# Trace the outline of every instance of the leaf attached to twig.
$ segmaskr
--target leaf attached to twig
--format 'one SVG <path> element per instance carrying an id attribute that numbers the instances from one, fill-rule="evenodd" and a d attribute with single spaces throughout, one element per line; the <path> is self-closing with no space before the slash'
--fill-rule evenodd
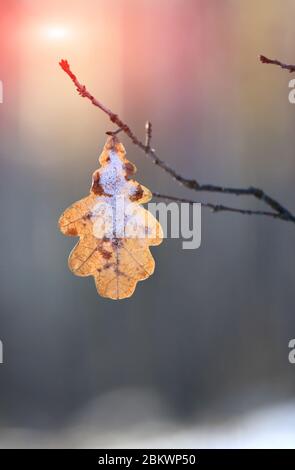
<path id="1" fill-rule="evenodd" d="M 71 252 L 69 259 L 69 267 L 73 273 L 79 276 L 93 276 L 98 292 L 101 296 L 113 299 L 119 299 L 130 297 L 134 292 L 137 282 L 150 276 L 154 272 L 155 263 L 149 249 L 149 245 L 159 245 L 162 241 L 163 235 L 161 226 L 151 213 L 144 209 L 141 204 L 149 201 L 152 196 L 151 192 L 132 178 L 136 170 L 135 166 L 126 159 L 125 149 L 116 136 L 112 135 L 107 140 L 99 160 L 101 167 L 93 173 L 90 195 L 70 206 L 62 215 L 59 220 L 59 226 L 63 234 L 70 236 L 79 236 L 80 240 Z"/>

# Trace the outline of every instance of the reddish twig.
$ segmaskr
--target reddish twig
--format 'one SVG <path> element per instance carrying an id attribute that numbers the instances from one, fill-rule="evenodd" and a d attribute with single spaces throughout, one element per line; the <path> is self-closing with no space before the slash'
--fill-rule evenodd
<path id="1" fill-rule="evenodd" d="M 207 206 L 216 211 L 227 210 L 247 214 L 252 214 L 269 216 L 295 223 L 295 216 L 276 200 L 268 195 L 263 190 L 254 187 L 244 188 L 238 188 L 226 187 L 209 184 L 201 184 L 195 179 L 186 178 L 179 174 L 160 158 L 155 151 L 150 145 L 152 134 L 152 128 L 149 122 L 146 126 L 146 139 L 145 143 L 138 138 L 131 129 L 120 117 L 105 106 L 92 95 L 88 91 L 85 86 L 80 83 L 75 75 L 71 70 L 67 60 L 61 60 L 59 64 L 72 80 L 80 96 L 84 97 L 90 100 L 92 104 L 100 109 L 108 115 L 109 119 L 123 131 L 137 147 L 138 147 L 157 165 L 183 186 L 191 190 L 215 193 L 229 194 L 239 196 L 252 196 L 263 202 L 275 212 L 265 211 L 242 210 L 219 205 L 207 204 Z M 181 202 L 177 197 L 174 200 Z M 165 196 L 164 198 L 171 198 L 171 196 Z"/>
<path id="2" fill-rule="evenodd" d="M 286 64 L 278 60 L 274 59 L 270 59 L 263 55 L 260 55 L 259 57 L 261 62 L 265 64 L 273 64 L 278 66 L 289 71 L 290 73 L 295 72 L 295 65 Z"/>

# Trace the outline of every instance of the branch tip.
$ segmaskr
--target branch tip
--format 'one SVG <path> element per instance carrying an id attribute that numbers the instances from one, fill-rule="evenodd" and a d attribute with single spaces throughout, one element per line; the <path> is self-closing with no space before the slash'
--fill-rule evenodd
<path id="1" fill-rule="evenodd" d="M 259 57 L 261 62 L 265 64 L 271 64 L 276 65 L 282 68 L 283 69 L 288 70 L 290 73 L 295 72 L 295 65 L 287 64 L 284 63 L 276 59 L 270 59 L 267 57 L 263 55 L 260 55 Z"/>

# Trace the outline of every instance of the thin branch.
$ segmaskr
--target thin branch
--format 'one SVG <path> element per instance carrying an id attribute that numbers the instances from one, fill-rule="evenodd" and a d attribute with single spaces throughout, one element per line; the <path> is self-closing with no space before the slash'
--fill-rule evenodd
<path id="1" fill-rule="evenodd" d="M 268 195 L 261 189 L 255 187 L 243 188 L 238 188 L 224 187 L 213 185 L 208 184 L 204 184 L 199 186 L 199 191 L 204 191 L 217 193 L 230 194 L 238 196 L 243 195 L 253 196 L 257 199 L 260 200 L 279 214 L 283 215 L 285 220 L 289 220 L 295 222 L 295 217 L 283 206 L 277 201 Z"/>
<path id="2" fill-rule="evenodd" d="M 259 57 L 261 62 L 265 64 L 273 64 L 278 66 L 289 71 L 290 73 L 295 72 L 295 65 L 286 64 L 278 60 L 274 59 L 270 59 L 263 55 L 260 55 Z"/>
<path id="3" fill-rule="evenodd" d="M 156 198 L 162 199 L 179 203 L 186 203 L 190 204 L 201 203 L 202 207 L 206 207 L 215 213 L 224 211 L 242 214 L 243 215 L 252 215 L 265 216 L 286 221 L 290 221 L 291 220 L 282 214 L 269 211 L 252 210 L 236 208 L 235 207 L 198 201 L 190 199 L 167 195 L 162 194 L 157 192 L 153 192 L 153 196 Z"/>
<path id="4" fill-rule="evenodd" d="M 108 131 L 107 130 L 106 135 L 113 136 L 114 136 L 120 133 L 122 130 L 121 128 L 116 129 L 118 130 L 112 131 Z"/>
<path id="5" fill-rule="evenodd" d="M 152 128 L 150 122 L 146 127 L 146 138 L 145 143 L 138 138 L 131 129 L 118 115 L 114 113 L 99 101 L 87 90 L 85 86 L 80 83 L 77 78 L 71 70 L 67 60 L 61 60 L 59 64 L 72 80 L 80 96 L 85 97 L 90 100 L 92 104 L 100 109 L 108 115 L 109 119 L 123 131 L 137 147 L 138 147 L 157 165 L 183 186 L 191 190 L 215 193 L 230 194 L 238 196 L 252 196 L 261 201 L 275 211 L 277 218 L 295 223 L 295 216 L 280 203 L 268 195 L 263 190 L 254 187 L 244 188 L 236 188 L 220 186 L 209 184 L 201 184 L 195 179 L 190 179 L 182 176 L 173 169 L 158 156 L 155 151 L 150 145 L 152 134 Z M 260 215 L 268 215 L 273 214 L 272 212 L 260 213 Z M 245 211 L 245 214 L 252 213 L 255 211 Z M 232 211 L 236 212 L 240 209 L 233 209 Z M 228 210 L 224 208 L 218 210 Z M 264 211 L 258 211 L 259 213 Z M 270 60 L 265 58 L 263 59 Z"/>

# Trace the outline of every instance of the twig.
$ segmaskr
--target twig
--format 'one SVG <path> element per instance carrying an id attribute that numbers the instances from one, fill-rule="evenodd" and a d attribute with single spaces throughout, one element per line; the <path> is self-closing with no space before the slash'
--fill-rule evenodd
<path id="1" fill-rule="evenodd" d="M 186 203 L 190 204 L 201 203 L 202 206 L 211 209 L 215 213 L 224 211 L 237 213 L 245 215 L 252 215 L 265 216 L 286 221 L 290 221 L 289 218 L 282 214 L 269 211 L 252 210 L 236 208 L 234 207 L 217 204 L 208 203 L 185 198 L 180 198 L 175 196 L 165 195 L 157 192 L 153 192 L 153 196 L 156 198 L 162 199 L 179 203 Z"/>
<path id="2" fill-rule="evenodd" d="M 253 196 L 257 199 L 260 200 L 270 207 L 279 214 L 283 215 L 285 220 L 288 219 L 291 221 L 295 222 L 295 217 L 283 206 L 277 201 L 269 196 L 261 189 L 255 187 L 243 188 L 236 188 L 224 187 L 213 185 L 208 184 L 204 184 L 199 186 L 199 191 L 203 191 L 210 192 L 219 193 L 237 195 L 235 196 L 244 195 Z"/>
<path id="3" fill-rule="evenodd" d="M 285 69 L 289 71 L 290 73 L 295 72 L 295 65 L 286 64 L 278 60 L 274 59 L 270 59 L 263 55 L 259 55 L 261 56 L 259 57 L 261 62 L 267 64 L 272 64 L 277 65 L 283 69 Z"/>
<path id="4" fill-rule="evenodd" d="M 270 212 L 256 211 L 260 215 L 266 215 L 295 223 L 295 216 L 288 211 L 284 206 L 274 199 L 266 194 L 263 190 L 254 187 L 244 188 L 238 188 L 226 187 L 209 184 L 201 184 L 195 179 L 186 178 L 179 174 L 160 158 L 158 156 L 155 151 L 150 145 L 152 134 L 152 128 L 150 122 L 146 126 L 146 139 L 144 143 L 137 137 L 131 129 L 120 117 L 105 106 L 93 96 L 89 92 L 84 85 L 80 84 L 77 78 L 71 70 L 67 60 L 61 60 L 59 64 L 72 80 L 80 96 L 85 97 L 90 100 L 92 104 L 100 109 L 107 114 L 110 120 L 129 137 L 133 144 L 140 148 L 152 161 L 182 185 L 190 190 L 217 193 L 230 194 L 238 196 L 252 196 L 261 201 L 275 211 L 274 213 Z M 256 212 L 254 211 L 242 211 L 232 208 L 231 211 L 248 214 Z M 215 206 L 227 211 L 226 206 Z M 265 58 L 263 59 L 270 60 Z"/>
<path id="5" fill-rule="evenodd" d="M 106 135 L 113 136 L 114 136 L 121 132 L 123 130 L 120 128 L 116 129 L 118 130 L 112 131 L 108 131 L 107 130 Z"/>

